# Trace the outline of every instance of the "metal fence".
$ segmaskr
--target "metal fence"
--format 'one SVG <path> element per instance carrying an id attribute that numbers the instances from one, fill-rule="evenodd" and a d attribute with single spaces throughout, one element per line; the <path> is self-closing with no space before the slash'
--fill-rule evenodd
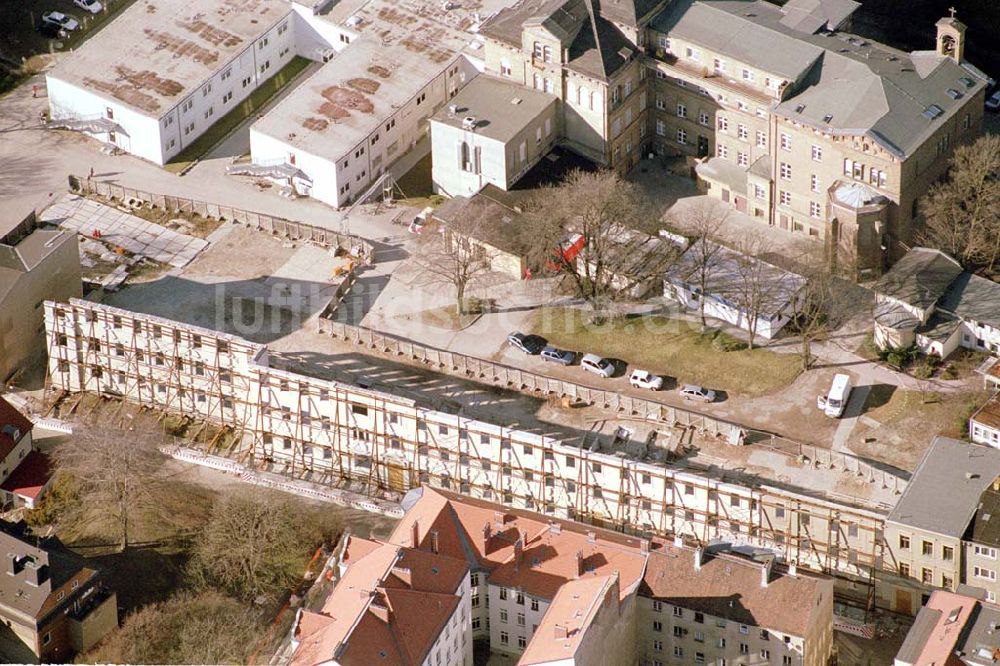
<path id="1" fill-rule="evenodd" d="M 339 247 L 355 256 L 365 265 L 374 264 L 374 246 L 363 238 L 334 231 L 313 225 L 235 207 L 166 194 L 154 193 L 88 178 L 71 175 L 68 179 L 71 191 L 83 194 L 95 194 L 112 200 L 135 204 L 145 205 L 180 214 L 191 214 L 203 217 L 236 222 L 257 230 L 291 240 L 309 242 L 331 247 Z"/>

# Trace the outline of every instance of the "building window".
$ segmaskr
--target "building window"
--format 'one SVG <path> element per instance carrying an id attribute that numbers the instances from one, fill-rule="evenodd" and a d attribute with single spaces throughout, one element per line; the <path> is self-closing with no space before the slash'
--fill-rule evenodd
<path id="1" fill-rule="evenodd" d="M 792 166 L 788 163 L 781 162 L 779 167 L 780 171 L 780 175 L 782 179 L 786 180 L 790 180 L 792 176 Z"/>
<path id="2" fill-rule="evenodd" d="M 696 62 L 700 61 L 700 52 L 697 50 L 687 46 L 686 51 L 686 56 L 691 60 Z"/>
<path id="3" fill-rule="evenodd" d="M 910 568 L 908 563 L 902 562 L 899 565 L 899 575 L 902 577 L 909 577 L 910 573 Z"/>
<path id="4" fill-rule="evenodd" d="M 525 614 L 523 613 L 518 613 L 516 617 L 517 625 L 522 627 L 525 626 Z"/>
<path id="5" fill-rule="evenodd" d="M 685 130 L 679 127 L 676 132 L 676 140 L 678 144 L 685 145 L 687 142 L 687 134 Z"/>
<path id="6" fill-rule="evenodd" d="M 822 218 L 822 208 L 821 204 L 817 202 L 811 201 L 810 204 L 810 217 L 818 219 Z"/>
<path id="7" fill-rule="evenodd" d="M 723 144 L 717 144 L 717 153 L 718 157 L 723 158 L 728 158 L 728 147 Z"/>
<path id="8" fill-rule="evenodd" d="M 748 156 L 746 152 L 739 151 L 737 154 L 737 164 L 742 167 L 748 167 Z"/>
<path id="9" fill-rule="evenodd" d="M 782 150 L 791 151 L 791 135 L 784 133 L 780 133 L 780 146 Z"/>
<path id="10" fill-rule="evenodd" d="M 677 658 L 679 658 L 683 657 L 683 648 L 680 646 L 674 646 L 673 649 L 673 656 Z"/>
<path id="11" fill-rule="evenodd" d="M 816 192 L 820 192 L 819 177 L 815 174 L 810 175 L 810 187 L 811 191 Z"/>
<path id="12" fill-rule="evenodd" d="M 723 116 L 719 116 L 717 119 L 718 130 L 724 132 L 728 132 L 728 119 Z"/>
<path id="13" fill-rule="evenodd" d="M 657 620 L 653 620 L 652 625 L 653 631 L 658 632 L 662 632 L 662 622 L 661 622 Z"/>
<path id="14" fill-rule="evenodd" d="M 666 136 L 666 126 L 663 120 L 656 119 L 656 131 L 657 135 L 662 136 Z"/>
<path id="15" fill-rule="evenodd" d="M 738 138 L 745 141 L 748 140 L 749 132 L 747 125 L 742 124 L 738 124 Z"/>
<path id="16" fill-rule="evenodd" d="M 991 569 L 975 566 L 974 569 L 974 577 L 979 578 L 986 580 L 992 581 L 996 581 L 996 571 Z"/>
<path id="17" fill-rule="evenodd" d="M 742 79 L 747 82 L 754 82 L 755 78 L 754 72 L 748 69 L 744 68 L 742 71 Z"/>
<path id="18" fill-rule="evenodd" d="M 765 188 L 758 184 L 754 184 L 754 189 L 755 197 L 760 200 L 765 200 L 766 196 L 766 192 Z"/>
<path id="19" fill-rule="evenodd" d="M 532 611 L 538 611 L 539 609 L 539 602 L 537 598 L 531 598 L 530 601 L 530 607 Z"/>
<path id="20" fill-rule="evenodd" d="M 715 58 L 713 62 L 713 69 L 715 73 L 720 74 L 725 72 L 726 66 L 725 61 L 718 58 Z"/>
<path id="21" fill-rule="evenodd" d="M 932 557 L 934 549 L 933 547 L 933 543 L 929 541 L 924 540 L 922 543 L 922 556 Z"/>
<path id="22" fill-rule="evenodd" d="M 905 535 L 899 535 L 899 548 L 902 550 L 908 550 L 910 547 L 910 538 Z"/>
<path id="23" fill-rule="evenodd" d="M 501 623 L 508 623 L 508 613 L 507 609 L 500 609 L 499 618 Z"/>
<path id="24" fill-rule="evenodd" d="M 505 645 L 509 644 L 509 634 L 505 631 L 501 631 L 500 634 L 500 640 L 501 644 Z"/>
<path id="25" fill-rule="evenodd" d="M 977 545 L 974 545 L 974 554 L 978 556 L 987 558 L 992 559 L 997 559 L 997 549 L 995 548 Z"/>
<path id="26" fill-rule="evenodd" d="M 758 130 L 755 135 L 756 139 L 756 146 L 762 148 L 766 148 L 767 144 L 767 137 L 765 132 Z"/>
<path id="27" fill-rule="evenodd" d="M 811 145 L 811 156 L 814 161 L 822 161 L 822 147 L 817 145 Z"/>
<path id="28" fill-rule="evenodd" d="M 685 105 L 678 103 L 676 109 L 676 113 L 678 117 L 683 118 L 687 118 L 687 110 Z"/>
<path id="29" fill-rule="evenodd" d="M 698 122 L 703 126 L 708 126 L 710 122 L 710 115 L 704 111 L 699 112 Z"/>

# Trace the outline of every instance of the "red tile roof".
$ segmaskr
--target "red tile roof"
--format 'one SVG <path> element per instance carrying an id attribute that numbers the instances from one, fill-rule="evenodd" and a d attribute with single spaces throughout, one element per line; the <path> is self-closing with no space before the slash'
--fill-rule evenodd
<path id="1" fill-rule="evenodd" d="M 33 500 L 38 498 L 53 476 L 49 458 L 46 454 L 32 450 L 16 468 L 0 487 L 5 491 Z"/>
<path id="2" fill-rule="evenodd" d="M 798 573 L 795 577 L 772 570 L 766 587 L 762 586 L 762 564 L 736 555 L 718 554 L 704 557 L 700 571 L 694 568 L 695 550 L 664 544 L 651 552 L 639 594 L 648 597 L 743 624 L 757 626 L 804 638 L 813 620 L 819 595 L 832 595 L 831 579 Z"/>
<path id="3" fill-rule="evenodd" d="M 320 612 L 304 612 L 296 629 L 296 636 L 300 642 L 291 660 L 292 664 L 319 664 L 336 658 L 344 666 L 376 664 L 387 666 L 408 666 L 422 663 L 444 626 L 460 602 L 458 594 L 469 570 L 465 561 L 434 553 L 351 536 L 345 547 L 346 572 L 324 604 Z"/>
<path id="4" fill-rule="evenodd" d="M 527 666 L 560 662 L 573 658 L 594 619 L 610 594 L 615 596 L 611 603 L 620 604 L 616 590 L 617 576 L 589 577 L 568 582 L 561 587 L 551 603 L 518 662 L 518 666 Z"/>
<path id="5" fill-rule="evenodd" d="M 645 555 L 641 552 L 640 539 L 524 510 L 515 509 L 425 486 L 418 502 L 410 508 L 389 539 L 396 543 L 411 543 L 413 524 L 417 522 L 420 547 L 425 549 L 435 530 L 440 551 L 452 557 L 466 559 L 489 571 L 490 583 L 520 589 L 531 595 L 551 600 L 563 584 L 581 576 L 605 576 L 617 571 L 620 575 L 620 592 L 622 599 L 635 588 L 644 573 Z M 519 562 L 516 551 L 518 539 L 522 542 Z M 484 540 L 487 529 L 490 538 Z"/>
<path id="6" fill-rule="evenodd" d="M 6 459 L 17 444 L 33 427 L 31 421 L 2 397 L 0 397 L 0 460 Z M 16 433 L 16 437 L 12 436 Z"/>

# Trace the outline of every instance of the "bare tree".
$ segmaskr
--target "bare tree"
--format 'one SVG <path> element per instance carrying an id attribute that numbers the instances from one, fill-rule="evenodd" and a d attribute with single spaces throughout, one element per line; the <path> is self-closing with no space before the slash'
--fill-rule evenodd
<path id="1" fill-rule="evenodd" d="M 740 242 L 735 260 L 733 280 L 725 293 L 741 310 L 746 319 L 748 335 L 748 348 L 753 349 L 758 330 L 760 317 L 783 305 L 787 299 L 793 298 L 799 286 L 797 278 L 763 260 L 768 248 L 766 240 L 760 235 L 753 235 Z"/>
<path id="2" fill-rule="evenodd" d="M 141 512 L 155 506 L 157 494 L 162 482 L 158 475 L 164 457 L 156 448 L 162 437 L 158 434 L 145 434 L 130 430 L 126 431 L 105 430 L 100 432 L 84 431 L 75 434 L 57 447 L 54 456 L 61 472 L 69 474 L 79 483 L 80 505 L 74 510 L 87 512 L 89 518 L 97 523 L 110 522 L 109 529 L 118 541 L 120 551 L 125 551 L 129 546 L 134 519 Z"/>
<path id="3" fill-rule="evenodd" d="M 670 221 L 692 239 L 692 243 L 684 254 L 682 261 L 685 282 L 698 288 L 699 317 L 702 330 L 707 327 L 705 312 L 705 295 L 709 293 L 715 277 L 723 270 L 725 253 L 725 248 L 715 241 L 726 224 L 731 212 L 728 206 L 713 199 L 703 198 L 696 202 L 673 211 L 669 217 Z"/>
<path id="4" fill-rule="evenodd" d="M 950 164 L 948 180 L 933 185 L 920 203 L 924 219 L 924 228 L 920 236 L 921 242 L 951 254 L 969 271 L 984 267 L 990 272 L 1000 269 L 1000 170 L 1000 136 L 987 134 L 970 144 L 957 148 Z"/>
<path id="5" fill-rule="evenodd" d="M 238 601 L 215 592 L 209 591 L 196 594 L 182 592 L 164 601 L 146 606 L 128 616 L 122 626 L 85 657 L 87 663 L 113 663 L 136 664 L 153 663 L 176 664 L 245 664 L 264 629 L 264 624 L 258 614 Z"/>
<path id="6" fill-rule="evenodd" d="M 569 174 L 562 185 L 547 188 L 535 198 L 527 214 L 531 222 L 527 227 L 530 264 L 562 271 L 572 283 L 577 295 L 598 311 L 611 302 L 630 298 L 663 278 L 663 272 L 676 258 L 675 247 L 652 236 L 662 227 L 642 191 L 612 171 L 587 172 L 576 171 Z"/>
<path id="7" fill-rule="evenodd" d="M 438 222 L 428 225 L 423 231 L 416 256 L 416 260 L 423 273 L 425 283 L 451 286 L 455 292 L 455 305 L 458 316 L 467 313 L 466 293 L 477 277 L 489 271 L 492 266 L 483 246 L 476 242 L 489 231 L 489 224 L 498 224 L 501 220 L 490 220 L 489 215 L 490 208 L 484 200 L 472 199 L 445 224 Z"/>
<path id="8" fill-rule="evenodd" d="M 289 504 L 288 498 L 273 492 L 258 491 L 229 497 L 215 506 L 207 523 L 195 543 L 188 571 L 196 582 L 216 587 L 246 601 L 255 601 L 259 596 L 269 597 L 277 594 L 296 579 L 307 549 L 298 526 L 298 517 Z"/>
<path id="9" fill-rule="evenodd" d="M 863 292 L 854 282 L 843 278 L 826 262 L 823 248 L 817 247 L 802 256 L 795 270 L 806 278 L 806 283 L 794 304 L 792 320 L 789 329 L 800 337 L 800 354 L 803 370 L 808 370 L 816 360 L 812 354 L 813 344 L 825 340 L 831 332 L 854 316 L 859 315 L 859 308 L 865 308 Z M 841 268 L 845 275 L 853 275 L 854 265 Z"/>

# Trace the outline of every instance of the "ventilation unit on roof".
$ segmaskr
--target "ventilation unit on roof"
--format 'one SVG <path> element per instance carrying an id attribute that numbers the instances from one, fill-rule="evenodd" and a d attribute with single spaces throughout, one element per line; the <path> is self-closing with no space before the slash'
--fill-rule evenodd
<path id="1" fill-rule="evenodd" d="M 967 77 L 963 77 L 959 79 L 959 82 L 963 84 L 966 88 L 971 88 L 974 84 L 973 80 Z"/>
<path id="2" fill-rule="evenodd" d="M 477 124 L 477 119 L 473 116 L 468 116 L 463 118 L 462 125 L 464 130 L 474 130 Z"/>
<path id="3" fill-rule="evenodd" d="M 805 105 L 800 104 L 798 105 L 797 105 L 795 109 L 796 113 L 801 113 L 805 110 Z"/>
<path id="4" fill-rule="evenodd" d="M 938 105 L 932 104 L 924 111 L 922 115 L 927 118 L 931 120 L 935 119 L 939 117 L 943 114 L 943 110 Z"/>
<path id="5" fill-rule="evenodd" d="M 946 93 L 951 99 L 956 100 L 962 97 L 962 93 L 958 90 L 951 88 L 946 89 Z"/>
<path id="6" fill-rule="evenodd" d="M 832 114 L 828 114 L 823 117 L 823 122 L 829 124 L 832 120 L 833 116 Z"/>
<path id="7" fill-rule="evenodd" d="M 510 103 L 513 105 L 518 105 L 522 102 L 521 98 L 516 97 L 512 99 Z"/>
<path id="8" fill-rule="evenodd" d="M 448 108 L 449 114 L 453 116 L 457 113 L 458 108 L 456 104 L 450 104 Z"/>

